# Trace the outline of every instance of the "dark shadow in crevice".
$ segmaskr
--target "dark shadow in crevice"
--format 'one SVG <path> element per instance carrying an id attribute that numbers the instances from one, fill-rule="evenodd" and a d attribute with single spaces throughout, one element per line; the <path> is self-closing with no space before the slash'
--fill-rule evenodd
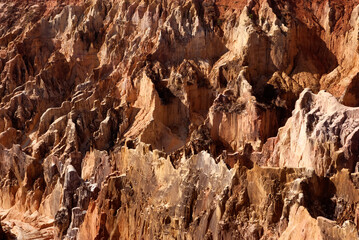
<path id="1" fill-rule="evenodd" d="M 336 203 L 332 199 L 335 195 L 337 191 L 335 185 L 331 182 L 329 178 L 323 177 L 318 177 L 317 175 L 313 175 L 308 181 L 302 183 L 302 187 L 304 195 L 304 205 L 307 209 L 310 214 L 314 218 L 321 216 L 335 221 L 335 217 Z"/>

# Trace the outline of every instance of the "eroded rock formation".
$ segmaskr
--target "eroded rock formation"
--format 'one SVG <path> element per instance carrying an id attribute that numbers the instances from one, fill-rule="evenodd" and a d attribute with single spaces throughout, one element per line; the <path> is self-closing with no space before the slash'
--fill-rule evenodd
<path id="1" fill-rule="evenodd" d="M 0 0 L 0 220 L 6 236 L 27 239 L 359 239 L 359 191 L 358 136 L 359 118 L 358 71 L 359 1 L 230 0 L 86 0 L 16 1 Z"/>
<path id="2" fill-rule="evenodd" d="M 321 91 L 315 95 L 307 89 L 301 93 L 291 117 L 289 118 L 284 127 L 280 129 L 277 137 L 271 140 L 275 146 L 271 154 L 270 158 L 264 153 L 258 164 L 283 167 L 303 167 L 315 170 L 317 174 L 323 176 L 332 174 L 344 168 L 349 169 L 350 172 L 355 172 L 358 161 L 358 114 L 359 109 L 341 105 L 331 94 Z"/>

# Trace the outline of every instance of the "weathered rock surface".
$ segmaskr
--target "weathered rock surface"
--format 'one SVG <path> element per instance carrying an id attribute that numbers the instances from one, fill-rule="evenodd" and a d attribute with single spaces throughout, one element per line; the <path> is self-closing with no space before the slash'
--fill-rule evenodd
<path id="1" fill-rule="evenodd" d="M 310 90 L 306 89 L 301 94 L 292 115 L 288 120 L 283 128 L 280 129 L 275 141 L 275 146 L 269 158 L 264 154 L 259 164 L 283 167 L 302 167 L 315 170 L 317 174 L 324 176 L 329 175 L 344 168 L 349 169 L 350 172 L 357 172 L 356 168 L 358 161 L 358 145 L 359 109 L 341 105 L 333 96 L 326 92 L 320 91 L 317 95 L 313 94 Z"/>
<path id="2" fill-rule="evenodd" d="M 7 237 L 25 239 L 358 239 L 359 220 L 358 107 L 359 1 L 321 0 L 306 1 L 258 0 L 163 0 L 83 0 L 45 1 L 37 0 L 19 1 L 0 0 L 0 219 Z"/>

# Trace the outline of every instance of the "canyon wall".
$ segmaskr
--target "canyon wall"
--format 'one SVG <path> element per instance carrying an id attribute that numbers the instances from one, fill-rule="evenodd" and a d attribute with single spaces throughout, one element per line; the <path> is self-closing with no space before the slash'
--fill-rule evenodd
<path id="1" fill-rule="evenodd" d="M 0 238 L 13 239 L 272 239 L 359 239 L 359 57 L 359 1 L 323 0 L 303 1 L 259 0 L 52 0 L 0 1 Z"/>

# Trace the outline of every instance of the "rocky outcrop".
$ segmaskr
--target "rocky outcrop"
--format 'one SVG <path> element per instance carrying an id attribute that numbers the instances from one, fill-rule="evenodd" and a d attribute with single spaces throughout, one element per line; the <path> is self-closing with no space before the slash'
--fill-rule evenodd
<path id="1" fill-rule="evenodd" d="M 222 94 L 218 95 L 213 104 L 208 115 L 208 126 L 211 130 L 211 137 L 214 141 L 218 141 L 225 145 L 226 148 L 234 152 L 243 150 L 246 144 L 250 144 L 255 149 L 261 149 L 263 143 L 270 137 L 275 136 L 280 124 L 279 120 L 280 118 L 279 114 L 282 109 L 280 106 L 270 105 L 258 103 L 253 95 L 253 91 L 252 87 L 248 82 L 245 75 L 245 69 L 239 75 L 235 82 L 235 85 L 228 89 Z"/>
<path id="2" fill-rule="evenodd" d="M 147 0 L 116 0 L 16 1 L 0 0 L 0 216 L 5 232 L 26 239 L 271 239 L 312 239 L 358 239 L 358 160 L 356 115 L 358 103 L 358 0 L 349 1 L 215 0 Z M 303 226 L 302 233 L 294 226 Z"/>
<path id="3" fill-rule="evenodd" d="M 283 167 L 302 167 L 315 170 L 317 174 L 322 176 L 329 175 L 344 168 L 349 169 L 350 172 L 356 172 L 357 158 L 357 117 L 358 109 L 344 106 L 339 103 L 333 96 L 326 92 L 322 91 L 316 95 L 307 89 L 302 92 L 294 110 L 284 127 L 280 129 L 275 141 L 275 146 L 269 158 L 264 153 L 259 164 Z"/>
<path id="4" fill-rule="evenodd" d="M 185 230 L 197 231 L 197 238 L 206 234 L 205 228 L 210 222 L 210 218 L 219 219 L 220 217 L 213 207 L 224 188 L 229 186 L 234 172 L 228 169 L 223 162 L 216 164 L 213 158 L 207 153 L 203 152 L 183 161 L 177 169 L 173 168 L 170 160 L 165 158 L 161 152 L 156 151 L 152 152 L 148 150 L 148 145 L 139 145 L 134 149 L 122 148 L 115 151 L 113 156 L 116 161 L 116 171 L 107 178 L 97 200 L 90 203 L 84 222 L 80 230 L 79 238 L 87 238 L 91 239 L 100 238 L 119 239 L 144 238 L 148 239 L 155 238 L 167 238 L 171 236 L 181 238 L 186 237 Z M 195 222 L 204 228 L 201 233 L 193 226 Z M 179 177 L 185 181 L 178 182 Z M 144 184 L 151 181 L 152 185 Z M 131 217 L 124 221 L 125 216 Z M 129 225 L 127 221 L 134 223 Z M 204 217 L 203 222 L 199 220 Z M 92 229 L 91 233 L 87 229 Z"/>
<path id="5" fill-rule="evenodd" d="M 287 229 L 279 239 L 325 239 L 329 238 L 336 239 L 358 239 L 357 231 L 353 225 L 349 222 L 345 223 L 342 227 L 338 227 L 335 222 L 329 220 L 321 217 L 316 218 L 318 219 L 313 219 L 306 210 L 304 207 L 298 207 L 300 208 L 293 209 L 290 215 L 291 221 L 296 224 L 289 225 Z M 311 231 L 304 231 L 306 232 L 299 231 L 299 229 L 308 228 L 306 227 L 310 226 Z"/>
<path id="6" fill-rule="evenodd" d="M 238 163 L 229 171 L 222 160 L 217 164 L 205 151 L 187 159 L 183 158 L 175 170 L 169 158 L 165 159 L 165 154 L 157 151 L 151 152 L 148 145 L 139 144 L 135 149 L 125 147 L 115 150 L 116 170 L 107 177 L 97 199 L 90 202 L 88 210 L 78 236 L 87 239 L 115 239 L 190 238 L 197 239 L 203 237 L 217 239 L 250 239 L 275 238 L 292 239 L 294 235 L 300 239 L 310 239 L 314 236 L 325 238 L 329 236 L 338 239 L 342 236 L 354 239 L 359 237 L 353 220 L 357 218 L 355 211 L 349 210 L 357 207 L 358 193 L 348 171 L 342 171 L 330 179 L 317 176 L 314 171 L 303 168 L 266 168 L 255 166 L 252 170 Z M 304 233 L 297 234 L 296 223 L 309 226 Z M 185 179 L 178 183 L 178 178 Z M 145 184 L 151 181 L 151 185 Z"/>

